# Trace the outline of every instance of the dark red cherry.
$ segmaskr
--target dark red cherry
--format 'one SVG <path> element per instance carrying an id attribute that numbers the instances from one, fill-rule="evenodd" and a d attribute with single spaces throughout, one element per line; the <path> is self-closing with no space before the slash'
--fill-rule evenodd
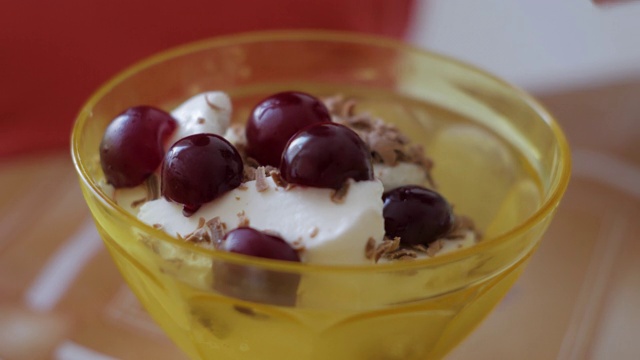
<path id="1" fill-rule="evenodd" d="M 161 185 L 162 194 L 168 199 L 184 205 L 183 214 L 190 217 L 201 205 L 212 200 L 237 187 L 241 184 L 243 177 L 243 162 L 237 150 L 223 138 L 217 135 L 204 133 L 189 136 L 177 141 L 166 154 L 161 173 L 162 178 Z"/>
<path id="2" fill-rule="evenodd" d="M 385 224 L 385 231 L 388 238 L 401 237 L 401 244 L 408 245 L 427 245 L 445 235 L 451 228 L 453 221 L 452 209 L 446 200 L 435 191 L 418 186 L 412 185 L 397 188 L 385 193 L 383 197 L 383 213 Z"/>
<path id="3" fill-rule="evenodd" d="M 176 120 L 169 114 L 159 109 L 148 106 L 137 106 L 126 110 L 115 118 L 108 126 L 103 136 L 99 149 L 101 166 L 105 175 L 107 182 L 117 188 L 137 186 L 147 179 L 160 165 L 164 156 L 164 149 L 163 144 L 174 131 L 177 125 Z"/>
<path id="4" fill-rule="evenodd" d="M 255 229 L 247 227 L 240 227 L 226 234 L 221 248 L 226 251 L 264 258 L 279 260 L 300 262 L 300 259 L 296 251 L 285 241 L 282 238 L 264 233 Z"/>
<path id="5" fill-rule="evenodd" d="M 213 265 L 214 279 L 213 286 L 217 291 L 232 297 L 254 302 L 284 306 L 295 306 L 300 278 L 300 274 L 279 270 L 273 270 L 254 265 L 250 263 L 243 264 L 220 260 L 214 260 Z M 222 250 L 258 257 L 272 259 L 296 262 L 300 261 L 297 252 L 287 243 L 282 239 L 276 236 L 269 235 L 252 228 L 237 228 L 226 235 L 221 247 Z"/>
<path id="6" fill-rule="evenodd" d="M 253 110 L 246 124 L 247 154 L 263 165 L 279 166 L 282 153 L 289 139 L 300 130 L 312 124 L 331 121 L 329 112 L 322 102 L 314 97 L 305 93 L 297 92 L 281 92 L 262 100 Z"/>
<path id="7" fill-rule="evenodd" d="M 297 133 L 288 143 L 282 155 L 280 170 L 284 179 L 290 183 L 314 187 L 339 189 L 348 178 L 357 181 L 373 180 L 373 171 L 370 152 L 366 145 L 354 131 L 342 125 L 335 123 L 320 123 L 308 127 Z"/>

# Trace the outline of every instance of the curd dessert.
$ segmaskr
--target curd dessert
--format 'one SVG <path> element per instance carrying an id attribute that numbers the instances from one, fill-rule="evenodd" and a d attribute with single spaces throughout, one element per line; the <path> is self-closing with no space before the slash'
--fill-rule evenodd
<path id="1" fill-rule="evenodd" d="M 238 35 L 196 43 L 158 55 L 123 72 L 96 92 L 81 110 L 73 134 L 73 155 L 84 195 L 103 241 L 124 279 L 153 319 L 190 358 L 247 360 L 306 359 L 383 360 L 440 359 L 470 333 L 511 288 L 535 250 L 566 187 L 569 171 L 568 154 L 562 134 L 550 115 L 529 96 L 486 73 L 452 60 L 395 42 L 361 35 L 298 31 Z"/>
<path id="2" fill-rule="evenodd" d="M 146 223 L 180 239 L 214 249 L 273 259 L 318 264 L 353 265 L 431 257 L 472 245 L 480 239 L 470 219 L 453 213 L 452 207 L 436 190 L 431 174 L 433 163 L 421 146 L 413 144 L 394 126 L 357 109 L 357 101 L 337 96 L 320 100 L 306 93 L 293 91 L 279 92 L 257 103 L 245 124 L 230 124 L 233 103 L 224 92 L 212 91 L 199 94 L 189 99 L 169 113 L 154 107 L 140 106 L 128 109 L 116 117 L 107 129 L 100 146 L 101 164 L 107 181 L 103 186 L 118 204 Z"/>

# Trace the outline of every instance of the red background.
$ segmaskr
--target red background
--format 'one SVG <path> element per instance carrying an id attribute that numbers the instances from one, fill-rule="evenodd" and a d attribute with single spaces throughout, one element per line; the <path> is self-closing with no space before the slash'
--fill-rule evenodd
<path id="1" fill-rule="evenodd" d="M 282 0 L 181 1 L 69 0 L 52 1 L 36 0 L 4 2 L 0 7 L 0 158 L 30 151 L 67 147 L 74 118 L 81 105 L 100 84 L 130 64 L 156 52 L 187 42 L 222 34 L 263 29 L 303 28 L 337 29 L 403 37 L 414 5 L 412 0 L 326 0 L 322 1 Z"/>

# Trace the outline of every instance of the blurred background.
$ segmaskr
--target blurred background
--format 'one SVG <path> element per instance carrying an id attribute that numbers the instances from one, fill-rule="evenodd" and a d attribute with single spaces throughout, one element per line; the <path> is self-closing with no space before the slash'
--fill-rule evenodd
<path id="1" fill-rule="evenodd" d="M 145 314 L 118 275 L 89 220 L 68 153 L 68 140 L 73 119 L 85 99 L 104 81 L 133 62 L 168 47 L 211 36 L 249 30 L 287 28 L 324 28 L 366 32 L 404 39 L 419 46 L 467 61 L 532 92 L 556 117 L 568 135 L 573 151 L 574 173 L 567 195 L 540 249 L 521 280 L 494 313 L 452 354 L 449 359 L 640 359 L 640 344 L 634 339 L 640 330 L 640 245 L 636 240 L 640 234 L 640 79 L 640 1 L 605 1 L 599 6 L 588 0 L 561 1 L 433 0 L 299 1 L 295 0 L 226 2 L 185 0 L 178 6 L 175 1 L 64 0 L 56 2 L 30 1 L 4 3 L 0 16 L 0 163 L 0 359 L 181 359 L 180 354 Z"/>
<path id="2" fill-rule="evenodd" d="M 509 2 L 497 0 L 485 0 L 481 2 L 462 0 L 437 0 L 426 2 L 417 2 L 416 17 L 410 27 L 410 40 L 418 45 L 468 61 L 528 90 L 541 93 L 622 81 L 640 77 L 640 46 L 638 46 L 640 3 L 633 1 L 606 6 L 595 6 L 589 1 L 559 1 L 548 0 Z"/>

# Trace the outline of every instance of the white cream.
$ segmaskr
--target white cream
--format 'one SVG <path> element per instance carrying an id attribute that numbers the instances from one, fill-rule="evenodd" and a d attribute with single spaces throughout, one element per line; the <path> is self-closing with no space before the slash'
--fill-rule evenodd
<path id="1" fill-rule="evenodd" d="M 244 128 L 243 126 L 239 126 L 236 124 L 228 127 L 223 137 L 230 143 L 235 146 L 246 146 L 246 142 L 247 144 Z"/>
<path id="2" fill-rule="evenodd" d="M 244 190 L 236 189 L 211 202 L 204 205 L 191 217 L 183 217 L 182 206 L 168 201 L 163 198 L 146 203 L 139 209 L 138 218 L 149 225 L 160 224 L 166 232 L 172 235 L 178 234 L 185 236 L 197 228 L 200 216 L 207 220 L 217 217 L 226 224 L 228 229 L 235 229 L 240 222 L 239 214 L 244 212 L 244 217 L 249 220 L 250 226 L 263 231 L 267 230 L 276 232 L 295 248 L 301 248 L 301 261 L 318 264 L 364 264 L 373 261 L 365 257 L 365 247 L 369 238 L 373 238 L 378 244 L 384 237 L 384 221 L 382 215 L 382 200 L 383 186 L 379 180 L 352 182 L 346 195 L 339 204 L 331 200 L 333 190 L 307 187 L 294 187 L 288 190 L 277 186 L 269 176 L 266 180 L 268 189 L 260 193 L 256 188 L 256 181 L 248 181 Z"/>
<path id="3" fill-rule="evenodd" d="M 401 162 L 393 166 L 382 164 L 374 164 L 373 169 L 375 177 L 381 180 L 384 186 L 384 191 L 388 191 L 401 186 L 408 185 L 415 185 L 428 186 L 427 179 L 427 174 L 423 168 L 415 164 L 403 162 Z"/>
<path id="4" fill-rule="evenodd" d="M 117 189 L 114 193 L 112 197 L 117 204 L 128 212 L 132 214 L 137 214 L 139 208 L 147 199 L 147 188 L 143 185 L 131 188 L 123 188 Z"/>
<path id="5" fill-rule="evenodd" d="M 225 134 L 230 122 L 232 107 L 231 100 L 224 92 L 216 91 L 202 93 L 194 96 L 183 103 L 170 113 L 178 122 L 178 126 L 168 143 L 170 145 L 187 136 L 200 133 L 211 133 L 219 135 Z"/>
<path id="6" fill-rule="evenodd" d="M 276 186 L 271 177 L 265 178 L 269 188 L 262 192 L 256 190 L 256 181 L 245 182 L 244 189 L 238 188 L 203 206 L 191 217 L 182 216 L 182 205 L 170 202 L 163 198 L 140 205 L 146 194 L 145 186 L 129 189 L 118 189 L 113 194 L 114 201 L 149 225 L 160 224 L 167 234 L 185 236 L 197 229 L 200 217 L 209 220 L 217 216 L 226 224 L 229 231 L 237 227 L 241 221 L 239 214 L 243 213 L 250 226 L 259 230 L 276 232 L 295 248 L 300 248 L 301 261 L 319 264 L 364 264 L 373 262 L 365 257 L 365 247 L 370 237 L 378 244 L 384 239 L 384 220 L 382 214 L 382 193 L 400 186 L 413 184 L 427 186 L 427 173 L 421 166 L 409 163 L 399 163 L 394 166 L 374 164 L 375 181 L 352 182 L 346 196 L 341 203 L 332 202 L 331 197 L 333 190 L 307 187 L 294 187 L 288 190 Z M 199 133 L 211 133 L 223 136 L 233 144 L 246 145 L 243 128 L 229 127 L 232 107 L 229 97 L 224 92 L 212 91 L 199 94 L 189 99 L 173 111 L 172 115 L 178 122 L 178 128 L 167 144 L 172 144 L 184 137 Z M 475 234 L 470 231 L 464 239 L 443 241 L 443 247 L 437 256 L 476 244 Z M 419 253 L 419 258 L 428 255 Z"/>

